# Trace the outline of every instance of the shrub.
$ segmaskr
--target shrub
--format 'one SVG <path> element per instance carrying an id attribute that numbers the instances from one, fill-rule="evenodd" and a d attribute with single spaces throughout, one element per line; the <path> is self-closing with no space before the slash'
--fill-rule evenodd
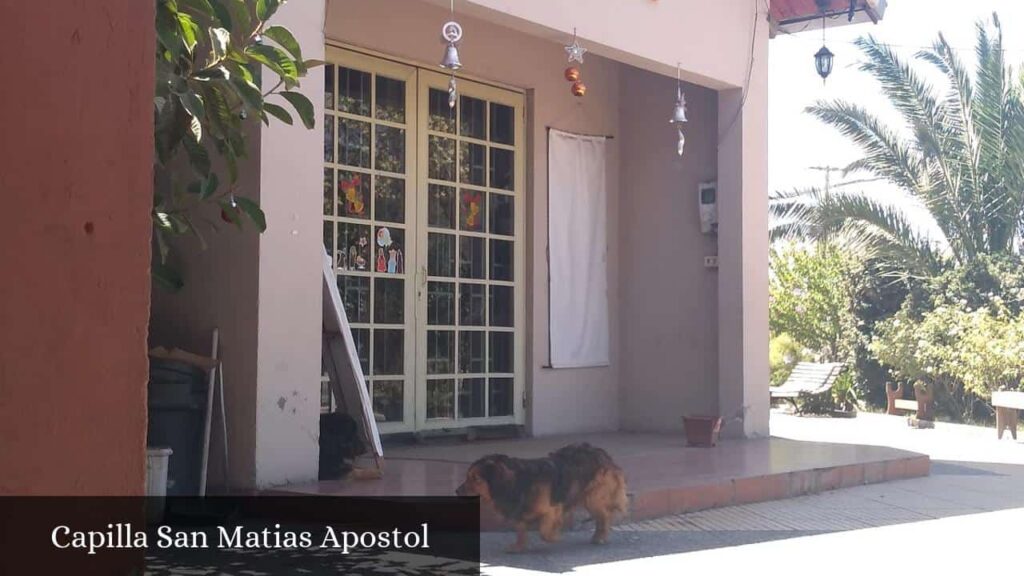
<path id="1" fill-rule="evenodd" d="M 828 361 L 845 361 L 850 357 L 858 339 L 855 317 L 853 313 L 853 288 L 852 279 L 857 273 L 856 263 L 832 245 L 824 243 L 807 246 L 789 243 L 771 250 L 771 274 L 769 286 L 770 301 L 769 320 L 771 334 L 775 336 L 786 334 L 820 359 Z"/>
<path id="2" fill-rule="evenodd" d="M 782 384 L 787 379 L 798 362 L 807 360 L 809 356 L 799 344 L 787 332 L 771 337 L 769 345 L 770 385 L 775 386 Z"/>
<path id="3" fill-rule="evenodd" d="M 915 319 L 913 310 L 907 306 L 890 319 L 880 323 L 869 348 L 879 361 L 889 367 L 900 377 L 908 381 L 919 380 L 936 386 L 936 401 L 938 410 L 957 420 L 976 418 L 979 401 L 990 399 L 992 391 L 1001 388 L 1016 388 L 1024 375 L 1024 315 L 1014 315 L 996 301 L 990 301 L 988 306 L 971 310 L 964 306 L 941 305 Z"/>
<path id="4" fill-rule="evenodd" d="M 285 0 L 156 0 L 154 127 L 154 203 L 152 217 L 155 247 L 152 271 L 154 283 L 171 291 L 182 286 L 181 276 L 168 262 L 173 237 L 193 234 L 204 244 L 203 232 L 218 226 L 203 209 L 215 206 L 220 212 L 220 219 L 241 228 L 246 221 L 261 233 L 267 226 L 266 217 L 257 201 L 239 192 L 240 162 L 247 157 L 247 133 L 259 119 L 269 125 L 271 118 L 292 125 L 292 109 L 307 130 L 315 127 L 314 107 L 305 95 L 296 90 L 310 68 L 321 62 L 303 59 L 300 46 L 288 28 L 268 24 Z"/>

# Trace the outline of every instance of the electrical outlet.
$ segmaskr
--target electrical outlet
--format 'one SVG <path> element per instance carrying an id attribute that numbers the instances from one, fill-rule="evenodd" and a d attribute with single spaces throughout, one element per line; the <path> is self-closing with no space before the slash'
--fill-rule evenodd
<path id="1" fill-rule="evenodd" d="M 718 268 L 718 259 L 717 255 L 704 256 L 704 268 Z"/>

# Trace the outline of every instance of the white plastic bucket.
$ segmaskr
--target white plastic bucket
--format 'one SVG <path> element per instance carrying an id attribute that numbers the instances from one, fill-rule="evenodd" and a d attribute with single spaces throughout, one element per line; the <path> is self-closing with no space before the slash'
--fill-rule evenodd
<path id="1" fill-rule="evenodd" d="M 166 496 L 169 458 L 173 452 L 171 448 L 157 447 L 155 448 L 147 448 L 146 491 L 146 496 L 162 497 Z"/>
<path id="2" fill-rule="evenodd" d="M 169 458 L 173 453 L 172 449 L 164 447 L 147 448 L 146 478 L 147 514 L 147 523 L 160 523 L 163 518 L 167 488 Z"/>

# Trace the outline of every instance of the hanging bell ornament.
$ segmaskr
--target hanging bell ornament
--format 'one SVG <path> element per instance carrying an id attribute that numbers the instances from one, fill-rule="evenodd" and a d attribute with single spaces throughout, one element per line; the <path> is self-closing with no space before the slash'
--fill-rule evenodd
<path id="1" fill-rule="evenodd" d="M 441 67 L 450 70 L 459 70 L 462 66 L 460 60 L 457 46 L 453 43 L 449 43 L 446 48 L 443 58 L 440 64 Z"/>
<path id="2" fill-rule="evenodd" d="M 682 91 L 681 86 L 677 87 L 677 98 L 673 112 L 669 122 L 673 124 L 679 124 L 687 122 L 685 96 Z"/>
<path id="3" fill-rule="evenodd" d="M 445 53 L 440 63 L 440 67 L 453 71 L 460 69 L 462 66 L 459 56 L 457 44 L 463 35 L 461 25 L 453 21 L 449 21 L 442 26 L 442 39 L 446 44 Z"/>
<path id="4" fill-rule="evenodd" d="M 462 67 L 457 46 L 457 42 L 462 38 L 463 32 L 460 24 L 453 21 L 449 21 L 442 26 L 442 39 L 447 43 L 440 67 L 448 70 L 452 72 L 449 82 L 448 89 L 449 98 L 448 103 L 450 108 L 454 108 L 456 103 L 457 95 L 457 87 L 454 72 Z"/>
<path id="5" fill-rule="evenodd" d="M 569 67 L 565 69 L 564 74 L 565 79 L 570 82 L 575 82 L 580 80 L 580 70 L 575 67 Z"/>
<path id="6" fill-rule="evenodd" d="M 577 97 L 582 97 L 585 95 L 587 88 L 585 84 L 581 81 L 578 80 L 573 83 L 571 90 L 573 95 Z"/>

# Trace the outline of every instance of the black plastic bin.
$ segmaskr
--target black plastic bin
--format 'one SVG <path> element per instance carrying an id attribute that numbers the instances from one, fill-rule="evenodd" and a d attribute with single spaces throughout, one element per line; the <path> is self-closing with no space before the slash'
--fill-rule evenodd
<path id="1" fill-rule="evenodd" d="M 147 445 L 170 447 L 173 451 L 168 464 L 168 477 L 167 496 L 198 495 L 201 468 L 203 436 L 208 385 L 206 376 L 202 370 L 194 366 L 180 362 L 151 358 L 148 392 L 148 432 Z"/>

